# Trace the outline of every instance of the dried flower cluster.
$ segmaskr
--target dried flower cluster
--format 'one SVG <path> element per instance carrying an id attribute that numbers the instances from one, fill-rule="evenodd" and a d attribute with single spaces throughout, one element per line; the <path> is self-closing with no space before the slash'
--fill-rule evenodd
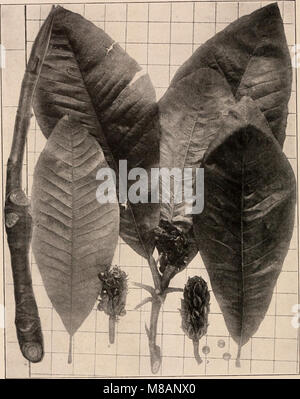
<path id="1" fill-rule="evenodd" d="M 108 270 L 99 274 L 99 278 L 101 281 L 103 283 L 98 306 L 98 310 L 103 311 L 108 315 L 117 318 L 126 314 L 125 308 L 126 302 L 126 298 L 128 289 L 127 278 L 127 274 L 123 271 L 117 266 L 115 266 L 110 270 Z"/>
<path id="2" fill-rule="evenodd" d="M 190 244 L 189 237 L 175 226 L 169 222 L 161 219 L 159 226 L 155 230 L 155 235 L 156 247 L 160 256 L 160 272 L 163 273 L 165 269 L 168 265 L 175 267 L 179 270 L 184 269 L 187 265 L 189 257 L 190 251 Z"/>

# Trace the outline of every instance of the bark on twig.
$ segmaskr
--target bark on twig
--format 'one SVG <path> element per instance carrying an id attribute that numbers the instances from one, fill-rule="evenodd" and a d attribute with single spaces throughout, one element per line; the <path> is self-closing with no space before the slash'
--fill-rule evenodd
<path id="1" fill-rule="evenodd" d="M 32 220 L 29 211 L 29 202 L 22 189 L 22 166 L 26 139 L 31 117 L 31 106 L 42 63 L 47 50 L 51 33 L 54 10 L 52 10 L 40 31 L 34 45 L 22 83 L 20 98 L 15 121 L 14 132 L 11 151 L 7 166 L 6 196 L 5 207 L 5 223 L 8 243 L 11 255 L 11 263 L 13 275 L 16 310 L 15 324 L 20 348 L 24 357 L 31 362 L 38 362 L 44 357 L 43 340 L 38 310 L 33 291 L 28 256 L 31 238 Z"/>
<path id="2" fill-rule="evenodd" d="M 157 330 L 158 320 L 161 308 L 166 298 L 168 291 L 173 293 L 173 290 L 168 288 L 171 278 L 171 274 L 169 279 L 164 279 L 164 284 L 162 287 L 162 276 L 158 272 L 158 268 L 156 263 L 153 257 L 149 259 L 149 264 L 154 282 L 155 289 L 152 293 L 152 301 L 150 321 L 150 325 L 149 330 L 146 326 L 146 331 L 148 336 L 150 356 L 151 368 L 153 374 L 157 374 L 161 366 L 162 359 L 160 347 L 156 344 L 157 334 Z M 175 288 L 174 292 L 178 290 Z M 149 301 L 147 300 L 145 303 Z"/>
<path id="3" fill-rule="evenodd" d="M 193 343 L 193 348 L 194 356 L 198 364 L 201 364 L 202 362 L 202 361 L 199 351 L 199 340 L 194 340 Z"/>
<path id="4" fill-rule="evenodd" d="M 110 316 L 109 319 L 109 340 L 110 344 L 114 344 L 115 340 L 115 329 L 116 321 L 117 321 L 115 317 L 114 316 Z"/>
<path id="5" fill-rule="evenodd" d="M 158 271 L 157 264 L 155 261 L 154 257 L 151 255 L 148 260 L 148 263 L 151 271 L 154 284 L 155 288 L 157 291 L 157 293 L 160 293 L 162 290 L 161 283 L 161 279 L 160 275 Z"/>
<path id="6" fill-rule="evenodd" d="M 152 373 L 155 374 L 159 371 L 161 364 L 162 359 L 161 356 L 161 352 L 160 348 L 156 343 L 157 331 L 157 327 L 160 310 L 163 302 L 159 298 L 153 299 L 151 309 L 150 327 L 148 333 L 149 346 L 151 366 Z"/>

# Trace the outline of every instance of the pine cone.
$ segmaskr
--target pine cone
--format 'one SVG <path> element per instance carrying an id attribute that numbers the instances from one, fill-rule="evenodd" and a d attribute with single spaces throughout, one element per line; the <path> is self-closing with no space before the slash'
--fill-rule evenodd
<path id="1" fill-rule="evenodd" d="M 208 326 L 208 315 L 210 308 L 210 296 L 207 284 L 204 279 L 198 276 L 193 277 L 188 279 L 183 292 L 184 299 L 181 300 L 181 308 L 180 312 L 182 317 L 182 328 L 186 335 L 193 341 L 194 347 L 194 354 L 198 363 L 202 363 L 199 353 L 199 341 L 202 336 L 206 334 Z"/>

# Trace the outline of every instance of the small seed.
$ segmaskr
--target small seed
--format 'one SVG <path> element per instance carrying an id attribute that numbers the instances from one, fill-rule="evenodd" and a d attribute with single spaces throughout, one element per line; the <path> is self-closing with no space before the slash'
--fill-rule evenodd
<path id="1" fill-rule="evenodd" d="M 225 361 L 229 361 L 231 358 L 231 354 L 227 352 L 223 354 L 223 358 Z"/>
<path id="2" fill-rule="evenodd" d="M 210 353 L 210 347 L 208 346 L 204 346 L 202 349 L 203 354 L 207 355 L 208 354 Z"/>
<path id="3" fill-rule="evenodd" d="M 218 344 L 217 342 L 218 347 L 223 348 L 225 347 L 225 341 L 222 339 L 218 340 Z"/>

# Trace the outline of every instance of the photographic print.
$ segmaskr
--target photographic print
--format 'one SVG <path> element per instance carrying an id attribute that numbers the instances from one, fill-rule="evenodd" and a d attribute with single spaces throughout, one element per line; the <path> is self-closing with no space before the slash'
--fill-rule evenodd
<path id="1" fill-rule="evenodd" d="M 296 33 L 297 1 L 287 0 L 277 2 L 235 1 L 166 1 L 1 4 L 1 112 L 3 247 L 2 298 L 4 378 L 222 377 L 299 376 L 299 277 L 297 77 L 299 60 Z"/>

